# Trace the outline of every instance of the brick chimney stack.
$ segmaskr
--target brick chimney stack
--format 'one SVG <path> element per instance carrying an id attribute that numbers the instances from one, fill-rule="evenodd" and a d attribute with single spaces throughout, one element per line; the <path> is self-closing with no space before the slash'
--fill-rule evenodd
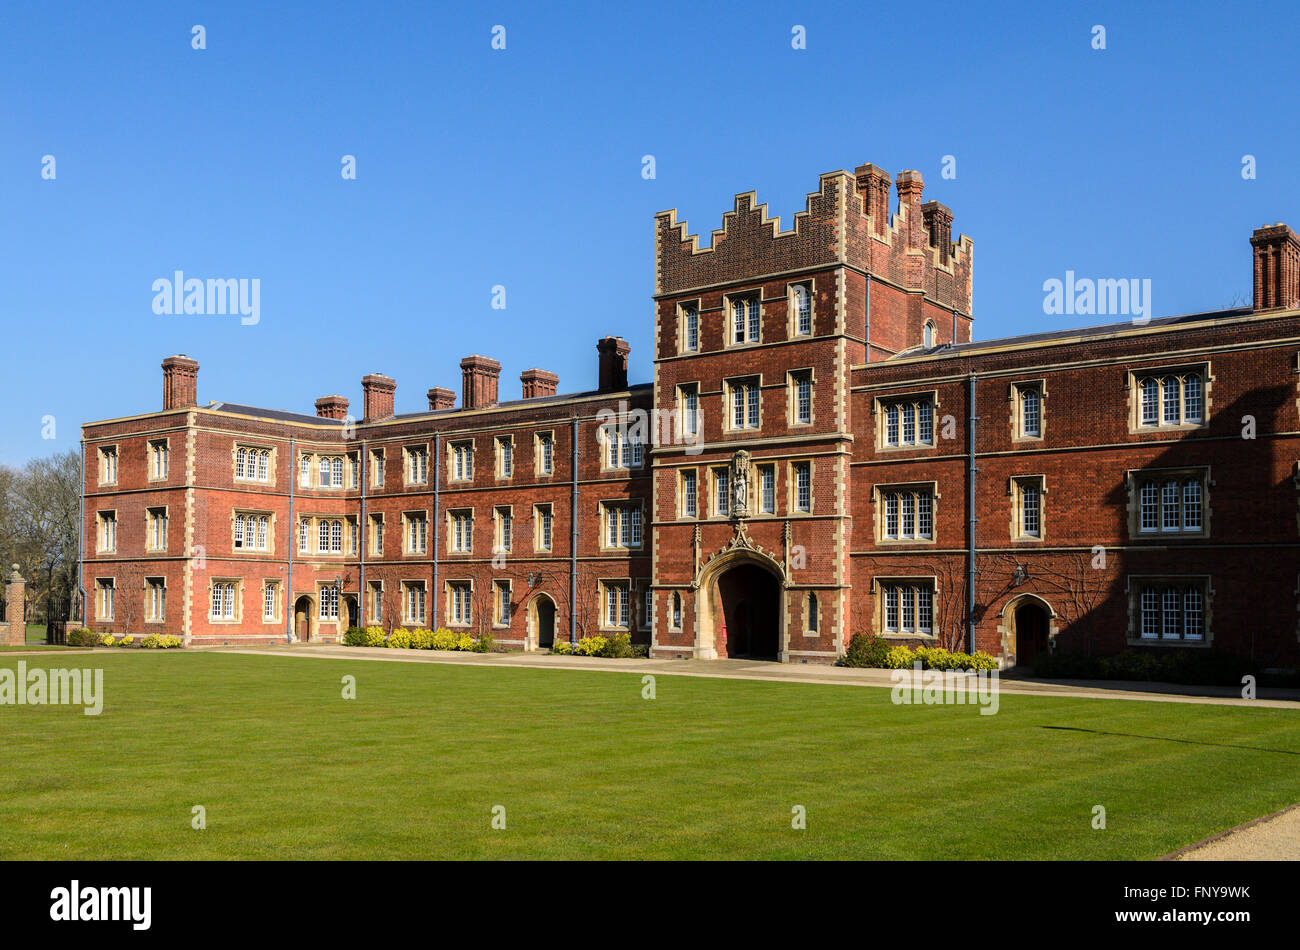
<path id="1" fill-rule="evenodd" d="M 953 217 L 951 209 L 936 201 L 929 201 L 921 206 L 925 229 L 928 233 L 930 246 L 938 248 L 940 262 L 946 264 L 951 250 L 951 228 Z"/>
<path id="2" fill-rule="evenodd" d="M 455 395 L 453 391 L 444 387 L 434 387 L 427 391 L 428 403 L 430 411 L 437 411 L 451 409 L 454 405 L 455 399 Z"/>
<path id="3" fill-rule="evenodd" d="M 164 379 L 164 409 L 186 408 L 197 406 L 197 376 L 199 365 L 196 361 L 181 354 L 168 357 L 161 363 Z"/>
<path id="4" fill-rule="evenodd" d="M 924 216 L 921 209 L 924 184 L 921 172 L 913 170 L 906 170 L 899 173 L 896 185 L 899 197 L 900 209 L 905 212 L 909 248 L 924 248 L 927 243 L 924 224 Z"/>
<path id="5" fill-rule="evenodd" d="M 363 377 L 362 384 L 364 396 L 364 422 L 380 421 L 392 418 L 395 413 L 394 406 L 395 380 L 382 374 L 374 373 Z"/>
<path id="6" fill-rule="evenodd" d="M 335 394 L 322 397 L 315 401 L 316 413 L 319 418 L 342 420 L 346 418 L 349 404 L 349 400 L 339 395 Z"/>
<path id="7" fill-rule="evenodd" d="M 1253 250 L 1253 308 L 1255 312 L 1278 309 L 1295 309 L 1300 307 L 1300 240 L 1292 229 L 1283 223 L 1259 228 L 1252 233 L 1251 243 Z"/>
<path id="8" fill-rule="evenodd" d="M 889 200 L 892 178 L 888 173 L 871 163 L 867 163 L 855 169 L 857 188 L 863 203 L 863 212 L 871 219 L 873 233 L 882 235 L 888 230 L 889 220 Z"/>
<path id="9" fill-rule="evenodd" d="M 530 399 L 555 395 L 558 387 L 558 375 L 538 368 L 532 368 L 524 371 L 520 376 L 522 387 L 522 395 L 524 399 Z"/>
<path id="10" fill-rule="evenodd" d="M 608 336 L 598 340 L 597 346 L 599 357 L 599 391 L 614 391 L 626 389 L 628 385 L 627 364 L 630 345 L 620 337 Z"/>
<path id="11" fill-rule="evenodd" d="M 464 358 L 461 363 L 463 383 L 462 404 L 463 409 L 489 408 L 498 404 L 498 387 L 501 364 L 494 359 L 475 354 Z"/>

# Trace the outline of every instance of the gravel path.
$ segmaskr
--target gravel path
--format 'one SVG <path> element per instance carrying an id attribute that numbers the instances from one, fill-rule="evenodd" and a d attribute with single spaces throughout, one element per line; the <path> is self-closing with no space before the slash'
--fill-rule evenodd
<path id="1" fill-rule="evenodd" d="M 1248 823 L 1197 843 L 1170 856 L 1174 861 L 1243 861 L 1252 860 L 1291 861 L 1300 860 L 1300 803 L 1282 811 Z"/>

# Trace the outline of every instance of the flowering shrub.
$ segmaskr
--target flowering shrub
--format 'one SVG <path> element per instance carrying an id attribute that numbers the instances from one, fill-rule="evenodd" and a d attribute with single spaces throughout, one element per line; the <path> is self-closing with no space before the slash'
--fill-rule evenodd
<path id="1" fill-rule="evenodd" d="M 386 641 L 384 628 L 377 626 L 362 628 L 352 627 L 345 631 L 342 642 L 349 646 L 359 646 L 382 647 Z"/>
<path id="2" fill-rule="evenodd" d="M 574 648 L 574 654 L 585 656 L 600 656 L 604 654 L 609 642 L 607 638 L 603 636 L 598 635 L 591 637 L 582 637 Z"/>
<path id="3" fill-rule="evenodd" d="M 401 628 L 394 630 L 389 636 L 387 640 L 387 647 L 392 648 L 412 648 L 412 636 L 411 632 Z"/>
<path id="4" fill-rule="evenodd" d="M 152 634 L 143 638 L 140 643 L 140 647 L 144 649 L 165 649 L 178 648 L 182 646 L 183 642 L 181 638 L 173 635 L 162 635 Z"/>
<path id="5" fill-rule="evenodd" d="M 923 669 L 962 671 L 969 670 L 997 670 L 997 660 L 990 655 L 977 650 L 973 655 L 962 652 L 952 652 L 940 647 L 921 646 L 914 648 L 900 645 L 889 647 L 888 641 L 871 635 L 857 634 L 851 640 L 848 651 L 840 661 L 843 666 L 894 669 L 910 669 L 919 661 Z"/>
<path id="6" fill-rule="evenodd" d="M 128 635 L 118 640 L 118 646 L 125 647 L 131 647 L 135 639 L 132 635 Z"/>
<path id="7" fill-rule="evenodd" d="M 567 641 L 556 640 L 551 647 L 552 654 L 559 655 L 570 655 L 574 652 L 571 646 Z"/>
<path id="8" fill-rule="evenodd" d="M 116 641 L 112 634 L 102 634 L 99 638 L 99 645 L 110 647 L 116 645 Z"/>

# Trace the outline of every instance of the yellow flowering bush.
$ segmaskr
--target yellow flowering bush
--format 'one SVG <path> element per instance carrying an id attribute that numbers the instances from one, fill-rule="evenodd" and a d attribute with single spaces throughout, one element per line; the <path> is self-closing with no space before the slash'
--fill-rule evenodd
<path id="1" fill-rule="evenodd" d="M 397 628 L 388 637 L 386 645 L 390 648 L 401 648 L 403 649 L 412 647 L 412 636 L 411 632 L 401 628 Z"/>
<path id="2" fill-rule="evenodd" d="M 144 649 L 165 649 L 178 648 L 182 646 L 183 642 L 181 638 L 173 635 L 162 635 L 152 634 L 143 638 L 140 643 L 140 647 Z"/>
<path id="3" fill-rule="evenodd" d="M 597 635 L 598 636 L 586 637 L 581 638 L 574 649 L 574 654 L 585 656 L 601 656 L 605 651 L 609 642 L 607 638 L 603 636 Z"/>
<path id="4" fill-rule="evenodd" d="M 103 646 L 110 647 L 114 646 L 116 642 L 115 638 L 110 634 L 102 634 L 99 639 L 99 644 Z"/>

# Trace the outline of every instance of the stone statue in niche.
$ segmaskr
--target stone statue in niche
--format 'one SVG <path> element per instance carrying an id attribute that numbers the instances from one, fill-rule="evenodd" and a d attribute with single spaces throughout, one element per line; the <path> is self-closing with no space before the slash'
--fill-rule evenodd
<path id="1" fill-rule="evenodd" d="M 732 460 L 730 469 L 730 482 L 732 487 L 731 508 L 731 516 L 745 516 L 749 514 L 748 501 L 748 485 L 750 461 L 750 455 L 747 451 L 742 449 L 735 453 Z"/>

